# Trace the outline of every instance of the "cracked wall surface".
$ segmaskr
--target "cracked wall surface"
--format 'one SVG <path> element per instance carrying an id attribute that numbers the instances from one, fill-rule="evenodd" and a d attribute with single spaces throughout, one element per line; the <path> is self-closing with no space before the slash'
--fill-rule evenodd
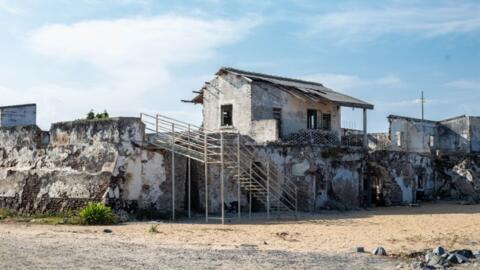
<path id="1" fill-rule="evenodd" d="M 49 133 L 50 141 L 45 143 L 45 133 L 35 126 L 30 126 L 0 129 L 0 206 L 27 213 L 32 212 L 61 211 L 77 209 L 89 201 L 104 202 L 118 209 L 132 210 L 141 209 L 155 209 L 161 211 L 169 211 L 171 206 L 171 178 L 169 177 L 171 169 L 171 154 L 158 151 L 151 151 L 143 148 L 144 126 L 138 118 L 116 118 L 107 120 L 66 122 L 53 124 Z M 177 186 L 179 195 L 178 208 L 182 207 L 183 197 L 181 196 L 186 172 L 184 158 L 176 157 Z"/>

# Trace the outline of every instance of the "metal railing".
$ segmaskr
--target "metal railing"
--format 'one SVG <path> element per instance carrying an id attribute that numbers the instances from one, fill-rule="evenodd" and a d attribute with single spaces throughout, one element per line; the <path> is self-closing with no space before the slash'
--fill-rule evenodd
<path id="1" fill-rule="evenodd" d="M 152 115 L 141 113 L 140 117 L 145 126 L 146 139 L 152 146 L 171 151 L 173 156 L 177 154 L 182 155 L 205 164 L 205 190 L 208 191 L 208 164 L 219 164 L 221 167 L 220 180 L 228 179 L 237 183 L 238 191 L 238 217 L 242 216 L 240 204 L 242 191 L 247 192 L 249 199 L 249 215 L 251 215 L 251 207 L 253 197 L 264 204 L 268 217 L 271 211 L 280 211 L 297 212 L 298 206 L 298 190 L 296 184 L 289 178 L 277 170 L 277 166 L 268 158 L 259 158 L 255 153 L 254 147 L 248 142 L 246 138 L 238 133 L 218 132 L 210 131 L 198 126 L 160 115 Z M 174 156 L 172 162 L 172 191 L 175 190 Z M 208 192 L 205 192 L 205 209 L 206 219 L 208 222 Z M 222 205 L 224 205 L 224 181 L 221 181 L 221 193 Z M 174 196 L 172 193 L 172 212 L 175 212 Z M 190 198 L 190 172 L 188 178 L 188 193 Z M 222 207 L 222 224 L 224 221 L 224 207 Z M 188 211 L 190 217 L 190 199 L 189 200 Z M 190 160 L 188 166 L 190 167 Z"/>

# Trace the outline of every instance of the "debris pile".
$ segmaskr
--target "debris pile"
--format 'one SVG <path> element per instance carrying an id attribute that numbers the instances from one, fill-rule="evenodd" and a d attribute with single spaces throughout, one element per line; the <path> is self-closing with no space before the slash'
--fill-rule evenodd
<path id="1" fill-rule="evenodd" d="M 432 250 L 426 252 L 424 258 L 421 257 L 422 261 L 412 264 L 412 269 L 442 269 L 460 264 L 471 262 L 480 262 L 480 251 L 475 253 L 467 249 L 455 250 L 448 252 L 443 247 L 439 246 Z"/>

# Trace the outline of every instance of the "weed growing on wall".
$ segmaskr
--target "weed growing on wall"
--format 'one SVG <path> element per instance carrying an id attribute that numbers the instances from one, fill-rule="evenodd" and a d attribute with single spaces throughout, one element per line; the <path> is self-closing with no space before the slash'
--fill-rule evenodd
<path id="1" fill-rule="evenodd" d="M 103 119 L 108 119 L 109 117 L 109 115 L 107 111 L 105 109 L 103 113 L 99 113 L 95 114 L 94 110 L 92 109 L 87 115 L 86 119 L 88 120 Z"/>

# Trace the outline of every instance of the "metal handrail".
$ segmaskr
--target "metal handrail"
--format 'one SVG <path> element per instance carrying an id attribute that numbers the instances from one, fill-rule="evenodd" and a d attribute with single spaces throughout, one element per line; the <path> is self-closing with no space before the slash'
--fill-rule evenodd
<path id="1" fill-rule="evenodd" d="M 157 145 L 167 149 L 205 163 L 220 162 L 238 167 L 237 173 L 233 173 L 232 177 L 238 177 L 240 182 L 241 175 L 249 175 L 250 186 L 244 188 L 253 193 L 261 200 L 267 200 L 267 203 L 276 202 L 283 204 L 284 208 L 296 212 L 298 199 L 298 189 L 295 183 L 288 177 L 280 173 L 277 169 L 276 165 L 269 159 L 265 161 L 269 164 L 267 170 L 260 165 L 254 162 L 257 156 L 252 148 L 248 146 L 249 142 L 238 133 L 225 132 L 215 132 L 181 121 L 165 116 L 159 115 L 153 116 L 145 113 L 141 113 L 141 120 L 145 125 L 145 129 L 156 135 L 159 143 L 172 146 L 167 146 Z M 254 187 L 258 188 L 271 196 L 264 199 L 265 193 L 255 190 L 250 190 Z M 236 144 L 239 144 L 237 152 Z M 220 137 L 215 135 L 220 133 Z"/>
<path id="2" fill-rule="evenodd" d="M 288 177 L 284 175 L 282 175 L 283 178 L 287 180 L 287 182 L 285 183 L 292 185 L 294 187 L 293 190 L 290 191 L 295 192 L 296 184 Z M 254 156 L 253 152 L 251 150 L 250 152 L 248 148 L 246 148 L 245 144 L 242 144 L 242 145 L 244 148 L 245 149 L 253 156 Z M 273 168 L 277 168 L 276 167 L 275 163 L 274 165 L 270 160 L 266 161 L 270 163 L 270 165 L 273 165 Z M 246 140 L 243 138 L 241 138 L 241 140 Z M 278 175 L 277 176 L 278 178 Z"/>
<path id="3" fill-rule="evenodd" d="M 282 175 L 282 178 L 287 180 L 286 182 L 285 180 L 286 187 L 288 187 L 289 188 L 291 193 L 295 193 L 295 190 L 296 184 L 291 180 L 287 177 L 284 175 Z M 241 148 L 245 149 L 250 155 L 250 159 L 254 159 L 255 156 L 254 155 L 251 151 L 247 150 L 248 149 L 244 146 L 241 146 Z M 269 162 L 272 166 L 269 168 L 276 168 L 276 165 L 274 164 L 269 160 L 266 162 Z M 279 173 L 277 173 L 276 176 L 279 177 Z M 262 170 L 263 171 L 261 172 L 266 174 L 266 172 Z M 289 186 L 290 185 L 294 186 L 293 187 L 293 188 Z"/>
<path id="4" fill-rule="evenodd" d="M 281 198 L 287 199 L 288 204 L 294 208 L 296 208 L 295 207 L 294 203 L 289 200 L 291 199 L 286 198 L 283 196 L 285 191 L 280 183 L 274 181 L 270 181 L 270 190 L 275 192 L 279 200 L 283 199 Z M 252 170 L 252 174 L 253 174 L 258 178 L 266 182 L 265 176 L 266 178 L 267 174 L 268 173 L 264 171 L 263 168 L 258 165 L 254 163 L 252 163 L 252 167 L 255 167 L 255 170 Z M 255 179 L 252 179 L 256 182 L 263 188 L 266 190 L 265 186 L 261 183 L 259 182 Z M 296 193 L 292 192 L 294 194 L 288 194 L 288 191 L 286 196 L 290 196 L 294 198 L 296 197 Z M 240 159 L 243 160 L 252 160 L 252 158 L 247 156 L 247 158 L 245 159 Z M 276 185 L 278 189 L 272 188 L 272 183 Z M 245 171 L 247 169 L 242 166 L 241 165 L 241 169 Z M 245 156 L 245 153 L 240 152 L 240 154 L 244 154 Z"/>

